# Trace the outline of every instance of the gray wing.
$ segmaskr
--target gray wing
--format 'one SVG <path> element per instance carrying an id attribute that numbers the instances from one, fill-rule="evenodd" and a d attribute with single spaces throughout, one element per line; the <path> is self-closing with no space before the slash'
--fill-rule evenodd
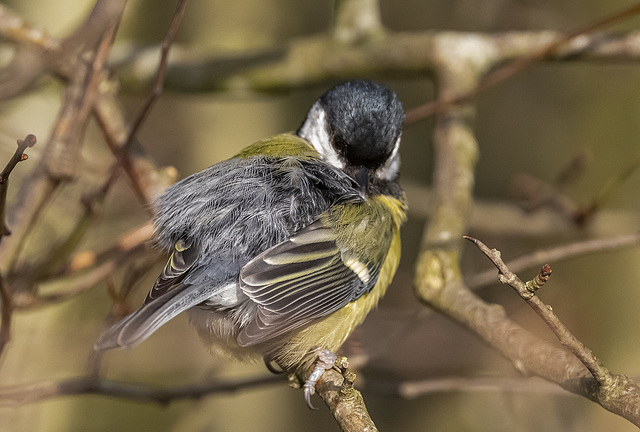
<path id="1" fill-rule="evenodd" d="M 258 307 L 257 314 L 238 336 L 238 343 L 242 346 L 255 345 L 310 323 L 315 320 L 333 313 L 371 289 L 376 283 L 380 268 L 378 264 L 369 263 L 365 264 L 345 257 L 336 243 L 336 237 L 332 229 L 318 220 L 300 231 L 288 240 L 269 249 L 245 265 L 240 274 L 240 288 Z"/>
<path id="2" fill-rule="evenodd" d="M 199 247 L 183 241 L 178 241 L 174 247 L 174 251 L 170 257 L 163 271 L 148 294 L 142 307 L 126 317 L 102 334 L 94 347 L 97 350 L 105 350 L 120 347 L 130 347 L 138 344 L 145 340 L 160 327 L 180 313 L 204 301 L 211 296 L 211 287 L 206 284 L 187 285 L 181 283 L 186 273 L 193 265 L 199 254 Z"/>
<path id="3" fill-rule="evenodd" d="M 174 249 L 164 268 L 146 297 L 144 303 L 144 305 L 155 299 L 160 297 L 169 290 L 173 288 L 182 281 L 188 271 L 194 264 L 200 253 L 200 246 L 196 243 L 179 240 L 174 244 Z"/>

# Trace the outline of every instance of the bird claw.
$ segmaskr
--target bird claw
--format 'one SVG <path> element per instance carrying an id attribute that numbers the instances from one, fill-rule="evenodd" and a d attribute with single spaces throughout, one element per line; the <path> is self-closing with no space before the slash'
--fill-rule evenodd
<path id="1" fill-rule="evenodd" d="M 322 349 L 318 351 L 318 359 L 314 368 L 303 386 L 305 401 L 308 407 L 314 410 L 316 409 L 311 402 L 311 397 L 316 391 L 316 384 L 317 382 L 325 371 L 333 368 L 337 359 L 337 355 L 326 349 Z"/>

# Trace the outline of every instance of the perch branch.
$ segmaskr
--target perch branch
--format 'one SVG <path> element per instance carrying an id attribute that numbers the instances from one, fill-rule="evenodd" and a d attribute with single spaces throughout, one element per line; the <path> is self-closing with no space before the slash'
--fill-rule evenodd
<path id="1" fill-rule="evenodd" d="M 343 356 L 337 362 L 340 372 L 332 369 L 324 372 L 316 386 L 316 390 L 327 406 L 333 416 L 344 432 L 350 432 L 367 431 L 374 432 L 378 430 L 375 425 L 368 412 L 363 398 L 360 392 L 353 387 L 353 380 L 355 377 L 352 373 L 348 371 L 348 364 L 345 365 L 346 360 Z"/>

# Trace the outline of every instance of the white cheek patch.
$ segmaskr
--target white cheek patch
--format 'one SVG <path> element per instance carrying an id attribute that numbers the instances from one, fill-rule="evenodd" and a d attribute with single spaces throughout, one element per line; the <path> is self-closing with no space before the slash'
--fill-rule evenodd
<path id="1" fill-rule="evenodd" d="M 345 165 L 331 144 L 329 134 L 329 128 L 325 110 L 318 101 L 316 102 L 311 109 L 304 123 L 299 131 L 299 136 L 309 141 L 322 157 L 326 161 L 330 164 L 339 169 L 344 169 Z"/>
<path id="2" fill-rule="evenodd" d="M 378 178 L 385 180 L 391 180 L 395 179 L 398 173 L 400 165 L 399 147 L 401 139 L 401 134 L 394 144 L 394 148 L 391 154 L 385 164 L 378 169 L 375 174 Z"/>

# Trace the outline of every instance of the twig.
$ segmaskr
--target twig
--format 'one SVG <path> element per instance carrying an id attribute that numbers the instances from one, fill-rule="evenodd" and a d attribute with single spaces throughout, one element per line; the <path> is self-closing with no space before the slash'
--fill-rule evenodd
<path id="1" fill-rule="evenodd" d="M 50 278 L 37 281 L 43 283 L 56 282 L 55 278 L 66 278 L 83 272 L 85 273 L 75 277 L 66 283 L 66 289 L 62 292 L 58 292 L 46 295 L 32 294 L 20 295 L 14 299 L 14 305 L 16 309 L 26 309 L 43 306 L 72 298 L 92 288 L 95 284 L 111 274 L 125 263 L 130 262 L 132 258 L 151 254 L 156 255 L 158 251 L 151 248 L 149 240 L 153 231 L 153 225 L 149 222 L 119 237 L 116 243 L 99 252 L 82 252 L 75 255 L 60 272 L 54 275 L 44 275 Z M 37 265 L 34 271 L 38 271 Z"/>
<path id="2" fill-rule="evenodd" d="M 6 285 L 1 274 L 0 277 L 0 291 L 1 311 L 2 315 L 0 321 L 0 359 L 4 351 L 11 338 L 11 325 L 14 308 L 13 303 L 13 293 L 10 286 Z"/>
<path id="3" fill-rule="evenodd" d="M 496 377 L 448 377 L 398 382 L 380 381 L 367 377 L 367 391 L 395 395 L 408 399 L 414 399 L 421 396 L 438 393 L 450 393 L 454 392 L 469 393 L 488 393 L 492 392 L 555 395 L 576 397 L 578 396 L 565 390 L 556 384 L 538 378 L 506 377 L 494 376 Z"/>
<path id="4" fill-rule="evenodd" d="M 174 42 L 183 17 L 188 0 L 179 0 L 168 31 L 161 45 L 161 54 L 155 78 L 153 84 L 152 91 L 145 104 L 136 117 L 130 129 L 126 140 L 120 148 L 118 154 L 128 152 L 140 128 L 163 91 L 165 78 L 168 62 L 170 48 Z"/>
<path id="5" fill-rule="evenodd" d="M 64 40 L 60 40 L 28 24 L 20 17 L 4 6 L 0 5 L 0 35 L 24 49 L 55 60 L 51 61 L 44 60 L 44 66 L 57 78 L 67 81 L 71 80 L 77 59 L 74 52 L 67 49 L 62 49 L 63 45 L 67 47 Z M 118 149 L 128 135 L 123 112 L 116 95 L 119 85 L 105 74 L 99 86 L 101 92 L 96 95 L 96 99 L 93 109 L 99 126 L 110 149 L 114 155 L 118 153 Z M 123 153 L 122 166 L 130 179 L 132 189 L 141 203 L 148 209 L 151 198 L 175 180 L 175 170 L 170 171 L 160 170 L 145 156 L 137 154 L 133 156 L 128 153 Z M 112 5 L 120 5 L 118 1 Z"/>
<path id="6" fill-rule="evenodd" d="M 33 134 L 28 134 L 23 141 L 22 139 L 17 140 L 17 148 L 14 154 L 0 174 L 0 222 L 2 225 L 0 228 L 0 242 L 2 241 L 2 237 L 9 235 L 11 233 L 6 223 L 5 217 L 6 209 L 6 200 L 8 189 L 9 176 L 18 163 L 29 158 L 24 152 L 28 147 L 32 147 L 36 142 L 36 138 Z"/>
<path id="7" fill-rule="evenodd" d="M 451 106 L 467 102 L 475 97 L 480 93 L 526 70 L 530 65 L 555 53 L 566 43 L 580 36 L 587 35 L 632 17 L 640 13 L 640 3 L 636 3 L 603 18 L 585 25 L 558 38 L 553 42 L 533 53 L 513 61 L 489 74 L 482 79 L 476 87 L 469 91 L 461 94 L 443 97 L 437 100 L 409 110 L 406 114 L 405 124 L 411 124 L 425 118 L 444 111 Z"/>
<path id="8" fill-rule="evenodd" d="M 608 238 L 596 239 L 581 241 L 539 250 L 522 256 L 509 261 L 509 268 L 514 272 L 518 272 L 544 263 L 562 260 L 594 253 L 602 252 L 640 245 L 640 233 L 634 233 Z M 495 271 L 488 270 L 477 274 L 469 276 L 465 278 L 466 285 L 471 289 L 477 289 L 487 285 L 495 281 Z"/>
<path id="9" fill-rule="evenodd" d="M 92 394 L 141 402 L 148 402 L 166 405 L 174 401 L 186 399 L 199 399 L 212 394 L 232 393 L 245 389 L 283 383 L 283 377 L 278 375 L 260 377 L 235 381 L 221 381 L 202 384 L 179 386 L 172 388 L 161 388 L 143 384 L 128 383 L 89 376 L 58 381 L 48 381 L 0 388 L 0 406 L 12 406 L 32 403 L 65 396 Z"/>
<path id="10" fill-rule="evenodd" d="M 570 350 L 585 366 L 602 386 L 610 386 L 612 379 L 610 373 L 591 351 L 564 326 L 555 313 L 536 296 L 532 286 L 540 286 L 532 280 L 526 283 L 519 279 L 515 273 L 511 272 L 501 258 L 501 254 L 498 250 L 489 248 L 479 240 L 468 236 L 463 237 L 472 242 L 489 258 L 499 271 L 498 279 L 503 283 L 512 287 L 546 323 L 562 344 Z M 536 280 L 542 278 L 545 282 L 550 275 L 552 269 L 546 264 L 542 269 Z"/>
<path id="11" fill-rule="evenodd" d="M 15 234 L 0 248 L 0 262 L 8 262 L 10 267 L 14 270 L 27 237 L 35 225 L 45 205 L 49 202 L 60 185 L 75 178 L 81 159 L 80 150 L 85 129 L 98 89 L 98 85 L 102 80 L 103 70 L 113 39 L 115 28 L 103 29 L 104 33 L 100 45 L 94 48 L 90 64 L 78 62 L 71 85 L 65 91 L 64 103 L 59 111 L 54 128 L 44 150 L 40 162 L 27 180 L 22 183 L 19 195 L 11 216 Z"/>
<path id="12" fill-rule="evenodd" d="M 552 309 L 541 301 L 535 293 L 536 289 L 550 277 L 551 270 L 549 266 L 544 266 L 535 280 L 524 283 L 504 263 L 498 250 L 489 248 L 480 241 L 474 238 L 466 236 L 464 237 L 471 241 L 489 258 L 499 271 L 498 279 L 516 290 L 516 291 L 543 320 L 556 336 L 563 346 L 567 347 L 589 371 L 598 383 L 595 396 L 600 404 L 606 407 L 617 398 L 621 399 L 622 405 L 616 408 L 623 408 L 622 415 L 636 425 L 640 425 L 640 388 L 630 379 L 624 375 L 612 374 L 594 354 L 562 323 Z"/>
<path id="13" fill-rule="evenodd" d="M 115 153 L 116 161 L 111 167 L 108 179 L 103 186 L 88 202 L 102 202 L 108 191 L 115 182 L 119 176 L 121 169 L 128 159 L 128 155 L 139 130 L 151 111 L 163 91 L 166 72 L 169 54 L 170 49 L 175 40 L 188 0 L 179 0 L 169 29 L 161 45 L 161 55 L 151 92 L 144 105 L 134 120 L 125 140 L 117 149 Z"/>
<path id="14" fill-rule="evenodd" d="M 0 228 L 0 243 L 5 235 L 10 235 L 10 231 L 7 226 L 5 220 L 6 200 L 9 176 L 18 163 L 27 159 L 28 157 L 24 152 L 28 147 L 32 147 L 36 142 L 36 136 L 29 134 L 22 140 L 17 140 L 18 147 L 14 154 L 0 174 L 0 224 L 2 224 Z M 4 277 L 0 274 L 0 291 L 1 311 L 2 315 L 0 321 L 0 358 L 11 338 L 11 325 L 14 307 L 13 294 L 13 289 L 5 283 Z"/>
<path id="15" fill-rule="evenodd" d="M 95 287 L 98 283 L 114 273 L 119 268 L 129 260 L 142 254 L 148 246 L 140 245 L 138 247 L 125 252 L 121 256 L 107 261 L 97 266 L 86 273 L 75 277 L 67 283 L 64 291 L 47 294 L 32 294 L 20 295 L 15 298 L 14 307 L 19 310 L 29 309 L 62 302 L 77 296 Z"/>
<path id="16" fill-rule="evenodd" d="M 618 171 L 611 177 L 609 179 L 589 204 L 584 207 L 581 212 L 576 215 L 576 221 L 583 224 L 590 220 L 597 211 L 603 208 L 605 204 L 618 189 L 640 168 L 640 155 L 637 155 L 626 167 Z"/>

